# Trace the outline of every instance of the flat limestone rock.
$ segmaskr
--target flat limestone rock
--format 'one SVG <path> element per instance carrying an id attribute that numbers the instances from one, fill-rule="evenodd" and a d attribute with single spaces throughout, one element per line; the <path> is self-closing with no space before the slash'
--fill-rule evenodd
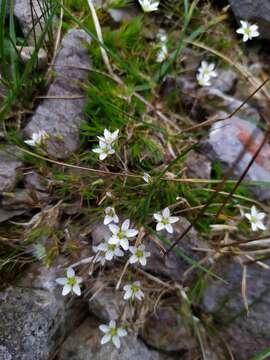
<path id="1" fill-rule="evenodd" d="M 53 81 L 49 88 L 47 95 L 49 97 L 57 97 L 54 99 L 45 99 L 37 108 L 33 116 L 26 127 L 24 133 L 26 138 L 31 138 L 32 134 L 42 130 L 46 131 L 50 137 L 46 142 L 48 154 L 55 158 L 63 159 L 68 157 L 78 149 L 79 143 L 79 136 L 80 126 L 84 120 L 84 109 L 86 102 L 83 86 L 87 80 L 88 75 L 88 71 L 81 69 L 90 67 L 90 59 L 87 48 L 91 42 L 91 38 L 83 31 L 78 29 L 71 29 L 64 37 L 62 41 L 62 45 L 55 63 L 55 76 Z"/>
<path id="2" fill-rule="evenodd" d="M 0 192 L 9 192 L 13 190 L 17 182 L 21 178 L 21 173 L 19 168 L 22 166 L 22 162 L 17 159 L 18 151 L 16 147 L 11 145 L 6 145 L 0 149 Z"/>
<path id="3" fill-rule="evenodd" d="M 215 123 L 211 128 L 208 139 L 204 142 L 203 147 L 208 158 L 212 161 L 220 161 L 225 171 L 232 165 L 245 147 L 247 147 L 244 155 L 241 160 L 235 165 L 234 176 L 238 177 L 242 173 L 256 151 L 263 137 L 263 132 L 253 123 L 234 116 L 231 119 Z M 270 146 L 266 143 L 255 162 L 247 173 L 246 180 L 259 181 L 270 181 Z M 266 186 L 261 185 L 257 186 L 252 186 L 251 189 L 261 201 L 270 199 L 270 188 Z M 253 137 L 252 141 L 249 140 L 252 135 Z M 224 114 L 220 115 L 224 117 Z"/>

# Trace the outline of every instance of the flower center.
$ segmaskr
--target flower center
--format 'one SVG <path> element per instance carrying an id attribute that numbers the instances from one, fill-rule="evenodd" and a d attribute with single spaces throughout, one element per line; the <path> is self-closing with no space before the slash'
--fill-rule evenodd
<path id="1" fill-rule="evenodd" d="M 136 252 L 136 256 L 139 258 L 143 257 L 144 254 L 142 250 L 137 250 Z"/>
<path id="2" fill-rule="evenodd" d="M 169 224 L 169 222 L 168 218 L 163 218 L 162 223 L 165 225 Z"/>
<path id="3" fill-rule="evenodd" d="M 116 335 L 117 335 L 117 328 L 115 327 L 110 327 L 109 332 L 112 337 Z"/>
<path id="4" fill-rule="evenodd" d="M 108 250 L 113 251 L 115 251 L 116 247 L 116 244 L 109 244 L 108 246 Z"/>
<path id="5" fill-rule="evenodd" d="M 256 217 L 255 216 L 251 216 L 251 222 L 253 223 L 257 223 L 258 221 Z"/>
<path id="6" fill-rule="evenodd" d="M 72 286 L 71 287 L 75 286 L 77 282 L 75 278 L 76 277 L 72 277 L 68 278 L 68 282 L 67 280 L 68 285 Z"/>
<path id="7" fill-rule="evenodd" d="M 118 233 L 118 237 L 121 241 L 125 236 L 125 233 L 124 232 L 120 230 Z"/>
<path id="8" fill-rule="evenodd" d="M 132 284 L 131 287 L 132 292 L 135 293 L 136 293 L 140 290 L 138 286 L 134 284 Z"/>

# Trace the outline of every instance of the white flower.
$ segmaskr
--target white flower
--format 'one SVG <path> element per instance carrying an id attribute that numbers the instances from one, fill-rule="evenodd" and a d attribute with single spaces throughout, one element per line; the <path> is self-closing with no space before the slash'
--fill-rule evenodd
<path id="1" fill-rule="evenodd" d="M 154 215 L 153 215 L 157 222 L 156 229 L 156 231 L 160 231 L 164 229 L 166 229 L 167 232 L 172 233 L 173 233 L 173 228 L 171 224 L 172 224 L 178 221 L 179 219 L 179 218 L 174 216 L 170 216 L 170 211 L 168 207 L 161 212 L 163 213 L 154 213 Z"/>
<path id="2" fill-rule="evenodd" d="M 111 320 L 109 324 L 110 325 L 107 325 L 103 324 L 99 326 L 99 328 L 105 335 L 102 337 L 101 342 L 102 345 L 108 343 L 110 340 L 114 344 L 116 348 L 120 348 L 120 337 L 123 337 L 127 335 L 127 331 L 125 329 L 116 327 L 116 322 L 113 320 Z"/>
<path id="3" fill-rule="evenodd" d="M 265 218 L 266 214 L 262 212 L 258 212 L 255 206 L 253 206 L 251 207 L 251 211 L 250 213 L 246 213 L 244 214 L 246 218 L 250 221 L 251 225 L 252 231 L 256 231 L 257 229 L 266 230 L 266 226 L 264 225 L 262 220 Z"/>
<path id="4" fill-rule="evenodd" d="M 217 77 L 218 74 L 217 73 L 214 69 L 215 69 L 215 64 L 211 63 L 212 64 L 208 64 L 206 61 L 202 61 L 201 64 L 201 65 L 196 76 L 199 84 L 202 86 L 210 86 L 211 84 L 211 78 L 216 77 Z"/>
<path id="5" fill-rule="evenodd" d="M 145 172 L 143 175 L 143 180 L 147 183 L 149 184 L 150 183 L 152 179 L 150 175 L 149 174 Z"/>
<path id="6" fill-rule="evenodd" d="M 158 10 L 159 2 L 160 1 L 144 0 L 139 0 L 139 2 L 144 12 L 149 12 L 156 11 Z"/>
<path id="7" fill-rule="evenodd" d="M 97 246 L 94 246 L 93 249 L 94 252 L 98 253 L 98 252 L 102 253 L 101 256 L 103 258 L 108 261 L 110 261 L 115 257 L 120 257 L 124 256 L 124 253 L 120 248 L 119 244 L 109 244 L 108 241 L 106 241 L 101 243 Z M 101 259 L 99 261 L 102 262 Z M 98 261 L 94 261 L 97 262 L 99 262 Z"/>
<path id="8" fill-rule="evenodd" d="M 138 231 L 135 229 L 129 229 L 130 224 L 130 220 L 128 219 L 123 222 L 123 223 L 120 227 L 114 224 L 109 224 L 109 227 L 112 233 L 113 234 L 109 240 L 109 244 L 120 244 L 120 245 L 124 250 L 128 250 L 129 248 L 129 242 L 128 238 L 132 238 L 138 234 Z"/>
<path id="9" fill-rule="evenodd" d="M 115 153 L 115 151 L 111 146 L 111 144 L 108 144 L 102 140 L 99 140 L 99 147 L 92 150 L 94 152 L 99 154 L 99 159 L 102 160 L 106 159 L 107 157 L 108 156 Z"/>
<path id="10" fill-rule="evenodd" d="M 134 246 L 130 246 L 130 248 L 129 249 L 132 254 L 132 255 L 130 258 L 129 262 L 132 264 L 139 262 L 142 266 L 145 266 L 147 261 L 147 258 L 150 257 L 150 252 L 146 252 L 145 250 L 145 246 L 143 245 L 139 245 L 138 247 Z"/>
<path id="11" fill-rule="evenodd" d="M 241 26 L 236 32 L 243 35 L 243 42 L 245 42 L 252 39 L 254 37 L 256 37 L 260 35 L 258 30 L 258 26 L 257 25 L 253 25 L 246 21 L 240 20 Z"/>
<path id="12" fill-rule="evenodd" d="M 114 142 L 118 140 L 119 129 L 113 132 L 108 131 L 110 130 L 104 129 L 103 137 L 98 136 L 98 139 L 107 144 L 108 145 L 113 145 Z"/>
<path id="13" fill-rule="evenodd" d="M 77 276 L 75 276 L 75 272 L 73 268 L 71 268 L 71 267 L 67 269 L 67 277 L 63 278 L 57 278 L 56 281 L 58 284 L 63 285 L 63 289 L 62 294 L 64 296 L 71 292 L 74 293 L 79 296 L 81 295 L 80 283 L 82 283 L 82 278 Z"/>
<path id="14" fill-rule="evenodd" d="M 144 294 L 142 290 L 141 291 L 141 286 L 140 281 L 135 281 L 134 283 L 125 285 L 123 289 L 124 289 L 125 293 L 124 296 L 124 300 L 130 300 L 128 299 L 134 300 L 135 298 L 139 300 L 140 301 L 144 298 Z"/>
<path id="15" fill-rule="evenodd" d="M 157 34 L 157 37 L 161 43 L 166 43 L 167 41 L 167 35 L 164 29 L 160 29 Z"/>
<path id="16" fill-rule="evenodd" d="M 165 61 L 168 56 L 168 49 L 166 44 L 162 44 L 157 54 L 156 61 L 160 63 L 164 61 Z"/>
<path id="17" fill-rule="evenodd" d="M 33 133 L 31 139 L 29 140 L 25 140 L 24 142 L 29 145 L 32 146 L 40 146 L 44 140 L 48 139 L 49 137 L 48 133 L 46 131 L 42 130 L 41 130 L 36 133 Z"/>
<path id="18" fill-rule="evenodd" d="M 117 216 L 114 208 L 112 207 L 107 207 L 105 210 L 104 226 L 105 225 L 107 225 L 112 222 L 118 223 L 119 221 L 119 220 L 118 216 Z"/>

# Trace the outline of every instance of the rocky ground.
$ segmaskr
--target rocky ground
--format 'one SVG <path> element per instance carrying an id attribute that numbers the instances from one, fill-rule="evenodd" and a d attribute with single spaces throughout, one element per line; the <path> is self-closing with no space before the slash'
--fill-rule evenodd
<path id="1" fill-rule="evenodd" d="M 137 304 L 125 302 L 117 286 L 126 262 L 120 259 L 117 266 L 93 267 L 90 261 L 80 262 L 93 256 L 92 246 L 98 246 L 108 235 L 108 229 L 95 209 L 103 200 L 102 196 L 94 197 L 91 192 L 87 200 L 81 196 L 85 182 L 95 186 L 98 178 L 85 179 L 84 167 L 88 167 L 86 154 L 80 150 L 85 144 L 82 131 L 87 115 L 89 71 L 96 65 L 95 53 L 89 54 L 94 41 L 86 31 L 63 20 L 66 25 L 58 33 L 60 13 L 53 20 L 54 32 L 60 34 L 58 50 L 54 57 L 39 48 L 36 65 L 39 71 L 49 75 L 35 104 L 29 99 L 6 114 L 1 132 L 0 165 L 0 270 L 3 275 L 0 296 L 0 360 L 81 360 L 126 359 L 163 360 L 182 359 L 227 360 L 267 359 L 270 355 L 269 314 L 270 299 L 268 221 L 262 237 L 266 240 L 262 246 L 259 234 L 236 233 L 235 228 L 241 215 L 224 211 L 219 223 L 223 228 L 206 233 L 203 222 L 198 227 L 190 225 L 195 217 L 188 217 L 190 211 L 201 209 L 204 202 L 191 205 L 182 195 L 175 200 L 178 219 L 172 235 L 162 230 L 160 237 L 155 237 L 147 223 L 139 234 L 151 255 L 145 266 L 131 267 L 129 278 L 137 274 L 144 286 L 146 295 L 143 303 Z M 190 134 L 202 132 L 199 144 L 188 153 L 179 172 L 183 178 L 208 181 L 215 180 L 218 172 L 225 174 L 229 172 L 229 179 L 239 179 L 256 153 L 265 136 L 269 114 L 269 89 L 253 92 L 269 75 L 270 3 L 266 0 L 230 0 L 229 20 L 226 27 L 232 29 L 241 18 L 258 24 L 261 37 L 257 44 L 243 52 L 245 59 L 235 59 L 235 65 L 221 68 L 210 87 L 199 87 L 195 75 L 206 50 L 200 55 L 187 46 L 181 55 L 182 72 L 178 74 L 167 74 L 160 84 L 154 105 L 147 105 L 158 118 L 158 111 L 164 111 L 172 134 L 188 128 L 187 143 L 193 147 L 195 140 Z M 250 183 L 245 192 L 238 193 L 227 210 L 236 209 L 242 201 L 259 206 L 269 216 L 270 146 L 267 140 L 244 178 Z M 28 65 L 36 45 L 36 36 L 42 36 L 46 22 L 39 1 L 33 1 L 34 13 L 28 0 L 15 0 L 14 13 L 22 36 L 27 36 L 27 45 L 21 53 L 21 66 Z M 72 263 L 78 268 L 84 281 L 82 296 L 62 296 L 61 289 L 56 281 Z M 99 325 L 108 323 L 113 319 L 120 319 L 127 329 L 128 335 L 122 338 L 120 350 L 112 344 L 101 345 Z M 28 139 L 42 128 L 47 134 L 46 148 L 31 155 L 32 149 L 22 146 L 12 135 L 18 128 L 9 129 L 8 120 L 17 119 L 23 114 L 18 132 L 23 140 Z M 123 9 L 109 9 L 107 14 L 113 22 L 112 29 L 122 22 L 137 16 L 141 12 L 136 5 Z M 170 117 L 161 103 L 176 92 L 177 98 Z M 166 144 L 165 161 L 177 159 L 173 147 Z M 227 3 L 221 5 L 214 1 L 209 6 L 215 13 L 222 14 Z M 3 105 L 10 94 L 4 81 L 0 90 Z M 112 170 L 109 165 L 98 164 L 94 168 L 109 174 Z M 167 255 L 163 255 L 183 232 L 185 235 Z M 76 184 L 68 189 L 64 188 L 67 175 Z M 177 177 L 171 169 L 164 174 L 173 179 Z M 175 22 L 174 17 L 167 17 L 165 23 Z M 164 138 L 156 135 L 157 141 L 163 145 Z M 194 191 L 200 191 L 200 184 L 194 183 Z M 120 218 L 125 218 L 125 206 L 120 213 Z M 49 249 L 49 255 L 43 256 L 44 247 Z M 187 122 L 182 110 L 191 118 Z M 228 196 L 232 185 L 224 190 Z M 89 217 L 87 203 L 93 211 Z M 38 20 L 33 30 L 33 17 Z M 103 194 L 105 198 L 110 190 L 110 186 Z M 162 169 L 162 164 L 158 163 L 154 167 Z M 153 36 L 145 31 L 149 40 Z M 100 134 L 104 127 L 101 123 Z"/>

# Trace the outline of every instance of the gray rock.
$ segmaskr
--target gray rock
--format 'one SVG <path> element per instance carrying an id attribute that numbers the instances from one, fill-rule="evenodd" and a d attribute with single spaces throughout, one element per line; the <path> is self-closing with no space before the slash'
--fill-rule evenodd
<path id="1" fill-rule="evenodd" d="M 155 314 L 151 315 L 146 321 L 143 328 L 141 335 L 144 341 L 150 346 L 155 349 L 164 351 L 168 352 L 177 351 L 189 352 L 196 351 L 197 347 L 197 344 L 194 336 L 193 336 L 191 327 L 181 315 L 172 307 L 159 307 Z"/>
<path id="2" fill-rule="evenodd" d="M 241 293 L 242 275 L 242 267 L 235 261 L 232 258 L 228 259 L 224 259 L 218 263 L 215 272 L 219 274 L 228 283 L 226 284 L 212 279 L 204 292 L 202 303 L 201 305 L 204 311 L 211 314 L 219 331 L 219 336 L 223 338 L 227 345 L 232 351 L 236 360 L 243 360 L 250 359 L 262 351 L 269 347 L 270 319 L 270 315 L 269 311 L 270 301 L 269 295 L 270 287 L 269 271 L 263 269 L 256 265 L 248 266 L 247 275 L 247 289 L 246 293 L 249 306 L 249 312 L 247 315 L 243 302 L 243 298 Z"/>
<path id="3" fill-rule="evenodd" d="M 45 0 L 15 0 L 14 9 L 14 14 L 18 21 L 20 25 L 22 31 L 25 37 L 28 37 L 28 43 L 34 45 L 36 36 L 36 41 L 38 41 L 46 22 L 44 16 Z"/>
<path id="4" fill-rule="evenodd" d="M 18 216 L 24 213 L 26 211 L 24 210 L 11 210 L 13 211 L 5 210 L 0 208 L 0 223 L 4 222 L 16 216 Z"/>
<path id="5" fill-rule="evenodd" d="M 237 80 L 237 76 L 236 73 L 229 69 L 227 70 L 222 69 L 218 70 L 218 75 L 217 77 L 212 79 L 211 82 L 211 87 L 213 87 L 224 93 L 230 93 L 234 88 Z"/>
<path id="6" fill-rule="evenodd" d="M 8 192 L 13 190 L 17 182 L 22 175 L 19 168 L 22 166 L 22 162 L 17 159 L 19 153 L 16 147 L 11 145 L 7 145 L 0 149 L 0 192 Z"/>
<path id="7" fill-rule="evenodd" d="M 90 62 L 87 47 L 90 43 L 91 39 L 84 31 L 76 29 L 71 29 L 64 37 L 62 41 L 62 45 L 55 63 L 55 78 L 48 91 L 48 96 L 59 97 L 59 99 L 46 99 L 38 106 L 35 113 L 26 127 L 24 132 L 27 138 L 31 137 L 33 133 L 44 130 L 50 135 L 50 139 L 46 141 L 48 154 L 56 158 L 66 158 L 78 149 L 79 143 L 79 132 L 81 123 L 85 120 L 83 111 L 85 106 L 84 92 L 81 86 L 86 82 L 88 74 L 86 70 L 80 68 L 89 68 Z M 76 99 L 69 99 L 68 97 L 74 97 L 80 97 Z M 65 96 L 67 99 L 60 98 Z"/>
<path id="8" fill-rule="evenodd" d="M 128 22 L 130 21 L 140 14 L 138 7 L 134 6 L 128 6 L 130 7 L 122 8 L 113 8 L 108 10 L 109 13 L 113 20 L 118 23 L 119 22 Z"/>
<path id="9" fill-rule="evenodd" d="M 242 101 L 228 95 L 226 95 L 221 91 L 217 89 L 210 87 L 203 87 L 199 89 L 197 95 L 197 99 L 196 103 L 194 107 L 194 111 L 196 118 L 200 119 L 200 114 L 202 110 L 209 115 L 215 115 L 217 112 L 222 111 L 229 113 L 231 113 L 237 109 L 242 103 Z M 258 112 L 253 108 L 246 103 L 237 113 L 238 116 L 251 121 L 257 122 L 260 120 L 260 116 Z"/>
<path id="10" fill-rule="evenodd" d="M 102 321 L 106 323 L 111 320 L 115 320 L 119 318 L 121 314 L 126 303 L 123 299 L 122 293 L 113 289 L 107 287 L 99 291 L 98 288 L 96 294 L 93 294 L 94 291 L 91 289 L 93 297 L 89 301 L 89 311 Z"/>
<path id="11" fill-rule="evenodd" d="M 249 0 L 229 0 L 230 5 L 237 20 L 247 20 L 253 23 L 255 23 L 259 26 L 260 38 L 270 39 L 270 2 L 267 0 L 255 0 L 257 1 Z"/>
<path id="12" fill-rule="evenodd" d="M 12 193 L 9 193 L 3 196 L 3 198 L 1 204 L 4 210 L 20 210 L 32 208 L 41 207 L 45 204 L 47 199 L 48 199 L 49 195 L 43 192 L 32 190 L 22 189 L 18 189 Z"/>
<path id="13" fill-rule="evenodd" d="M 187 156 L 186 162 L 187 170 L 187 176 L 190 178 L 206 179 L 210 179 L 211 177 L 211 163 L 204 154 L 200 154 L 194 151 L 190 151 Z"/>
<path id="14" fill-rule="evenodd" d="M 169 278 L 173 280 L 182 282 L 191 280 L 195 274 L 194 271 L 184 274 L 186 270 L 193 266 L 186 260 L 184 260 L 183 256 L 194 260 L 195 261 L 200 261 L 205 255 L 201 252 L 192 250 L 193 248 L 202 247 L 207 248 L 207 246 L 199 237 L 197 233 L 193 228 L 188 233 L 168 255 L 164 256 L 155 242 L 150 238 L 145 238 L 144 242 L 147 250 L 151 252 L 151 254 L 144 269 L 160 276 Z M 184 217 L 180 217 L 180 220 L 174 224 L 174 234 L 169 234 L 165 231 L 159 232 L 160 235 L 172 244 L 183 232 L 190 224 Z M 170 246 L 161 242 L 162 246 L 166 249 Z"/>
<path id="15" fill-rule="evenodd" d="M 103 360 L 107 359 L 114 360 L 160 360 L 159 354 L 157 352 L 149 350 L 134 334 L 129 334 L 128 336 L 121 338 L 121 346 L 119 350 L 114 347 L 111 343 L 105 345 L 101 345 L 100 342 L 102 334 L 98 327 L 101 324 L 92 318 L 87 318 L 80 327 L 70 335 L 63 344 L 59 356 L 59 360 Z"/>
<path id="16" fill-rule="evenodd" d="M 234 176 L 238 177 L 242 173 L 256 151 L 263 137 L 262 131 L 256 127 L 256 125 L 250 122 L 235 116 L 233 118 L 215 123 L 211 128 L 208 139 L 203 143 L 203 148 L 208 158 L 213 161 L 220 161 L 226 171 L 230 165 L 232 165 L 242 151 L 245 145 L 249 145 L 241 161 L 236 164 L 234 172 Z M 246 177 L 247 180 L 258 181 L 270 181 L 270 146 L 266 144 L 250 169 Z M 259 186 L 252 186 L 251 189 L 260 200 L 266 200 L 270 198 L 270 188 L 266 186 L 261 185 Z M 255 136 L 251 143 L 249 144 L 249 139 L 251 135 Z"/>
<path id="17" fill-rule="evenodd" d="M 60 287 L 56 287 L 55 279 L 57 275 L 58 268 L 54 268 L 48 269 L 35 263 L 28 271 L 26 275 L 15 285 L 8 288 L 0 293 L 0 349 L 5 355 L 4 360 L 8 360 L 10 355 L 12 360 L 46 360 L 54 355 L 57 348 L 68 332 L 80 322 L 85 315 L 84 305 L 80 299 L 74 302 L 74 298 L 67 297 L 67 298 L 62 297 Z"/>
<path id="18" fill-rule="evenodd" d="M 19 53 L 20 58 L 23 64 L 27 64 L 31 59 L 33 55 L 35 50 L 34 46 L 25 46 L 23 47 L 17 46 L 17 49 Z M 44 49 L 40 48 L 37 55 L 37 67 L 39 70 L 44 69 L 47 65 L 48 61 L 48 57 L 46 52 Z"/>

